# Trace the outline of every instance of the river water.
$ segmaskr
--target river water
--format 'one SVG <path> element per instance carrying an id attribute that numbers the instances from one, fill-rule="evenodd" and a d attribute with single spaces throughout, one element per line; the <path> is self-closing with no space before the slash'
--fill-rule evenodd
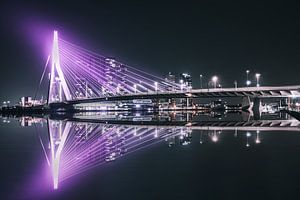
<path id="1" fill-rule="evenodd" d="M 3 117 L 0 123 L 0 129 L 1 137 L 0 142 L 1 168 L 0 191 L 1 199 L 299 199 L 300 189 L 300 122 L 282 113 L 264 114 L 257 120 L 247 113 L 192 113 L 79 113 L 71 118 L 62 116 L 9 118 Z"/>

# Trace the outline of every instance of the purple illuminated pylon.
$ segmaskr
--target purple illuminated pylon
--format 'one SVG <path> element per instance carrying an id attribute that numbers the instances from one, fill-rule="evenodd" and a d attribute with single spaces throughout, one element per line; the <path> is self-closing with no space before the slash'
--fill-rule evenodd
<path id="1" fill-rule="evenodd" d="M 66 100 L 71 100 L 71 95 L 65 79 L 64 74 L 61 68 L 60 61 L 59 51 L 58 38 L 58 32 L 54 31 L 53 43 L 52 50 L 52 65 L 51 69 L 50 86 L 48 98 L 48 103 L 50 103 L 58 101 L 63 101 L 64 96 Z"/>

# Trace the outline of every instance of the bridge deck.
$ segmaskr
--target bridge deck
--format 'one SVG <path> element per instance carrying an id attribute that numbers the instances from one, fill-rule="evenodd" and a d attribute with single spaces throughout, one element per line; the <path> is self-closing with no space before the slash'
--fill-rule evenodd
<path id="1" fill-rule="evenodd" d="M 274 97 L 300 97 L 300 84 L 295 86 L 291 86 L 269 87 L 253 87 L 231 88 L 224 88 L 202 89 L 194 89 L 187 91 L 173 91 L 163 92 L 135 93 L 125 94 L 114 96 L 106 96 L 94 98 L 85 98 L 67 101 L 66 104 L 74 104 L 87 103 L 109 101 L 119 101 L 123 100 L 144 99 L 149 99 L 172 98 L 202 98 L 225 97 L 259 97 L 263 98 Z"/>

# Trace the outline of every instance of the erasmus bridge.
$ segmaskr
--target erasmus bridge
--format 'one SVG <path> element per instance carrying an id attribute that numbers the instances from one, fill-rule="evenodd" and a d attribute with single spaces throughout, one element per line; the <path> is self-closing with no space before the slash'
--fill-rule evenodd
<path id="1" fill-rule="evenodd" d="M 60 183 L 86 171 L 108 162 L 113 161 L 123 156 L 157 144 L 161 142 L 166 142 L 171 146 L 178 142 L 185 146 L 190 143 L 192 130 L 200 131 L 200 145 L 203 141 L 202 134 L 206 132 L 206 142 L 217 142 L 220 138 L 222 131 L 235 131 L 236 135 L 238 131 L 246 131 L 246 144 L 248 148 L 250 140 L 256 144 L 261 144 L 260 131 L 283 131 L 300 132 L 300 120 L 270 120 L 236 121 L 195 121 L 189 120 L 177 122 L 155 121 L 121 121 L 103 118 L 91 118 L 87 116 L 75 115 L 70 118 L 62 120 L 47 118 L 50 153 L 45 152 L 46 159 L 51 169 L 54 189 L 58 189 Z M 191 89 L 182 84 L 178 84 L 153 75 L 110 58 L 98 54 L 71 43 L 58 37 L 58 32 L 54 31 L 52 53 L 47 62 L 51 60 L 51 70 L 48 100 L 49 106 L 66 107 L 71 106 L 97 104 L 104 102 L 120 102 L 140 100 L 149 100 L 156 103 L 160 99 L 183 99 L 225 97 L 242 97 L 256 99 L 260 98 L 281 97 L 285 98 L 294 97 L 300 97 L 300 86 L 256 87 L 235 88 Z M 44 152 L 47 149 L 42 145 Z"/>
<path id="2" fill-rule="evenodd" d="M 254 99 L 273 97 L 300 97 L 300 85 L 292 86 L 264 87 L 251 87 L 219 88 L 193 89 L 181 83 L 175 83 L 133 67 L 129 66 L 114 59 L 100 55 L 69 42 L 59 37 L 57 31 L 54 31 L 53 45 L 51 56 L 47 59 L 51 61 L 51 67 L 50 84 L 48 96 L 48 104 L 53 107 L 64 107 L 80 105 L 89 105 L 101 102 L 128 101 L 139 100 L 148 100 L 152 102 L 157 102 L 161 99 L 178 99 L 183 98 L 187 100 L 207 97 L 211 98 L 218 97 L 243 97 L 250 99 Z M 252 103 L 255 104 L 255 99 Z"/>

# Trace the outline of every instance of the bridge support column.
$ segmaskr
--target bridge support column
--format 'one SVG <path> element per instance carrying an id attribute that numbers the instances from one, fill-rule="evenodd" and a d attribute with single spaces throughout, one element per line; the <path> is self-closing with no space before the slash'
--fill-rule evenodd
<path id="1" fill-rule="evenodd" d="M 288 96 L 287 101 L 288 110 L 291 110 L 291 97 L 289 97 Z"/>
<path id="2" fill-rule="evenodd" d="M 249 95 L 248 97 L 242 97 L 242 110 L 247 111 L 248 111 L 252 110 L 252 106 L 253 106 L 251 103 Z"/>

